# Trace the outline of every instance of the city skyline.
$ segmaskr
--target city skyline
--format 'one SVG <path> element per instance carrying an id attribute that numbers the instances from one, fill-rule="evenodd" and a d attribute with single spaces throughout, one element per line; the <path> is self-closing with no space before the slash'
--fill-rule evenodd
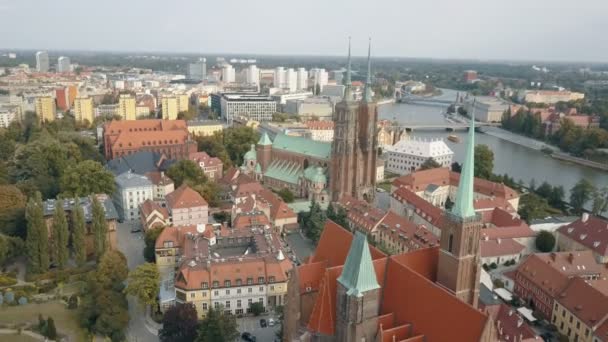
<path id="1" fill-rule="evenodd" d="M 332 56 L 341 56 L 346 45 L 346 37 L 353 36 L 353 56 L 365 56 L 367 37 L 373 37 L 375 57 L 393 57 L 451 59 L 606 62 L 607 38 L 601 34 L 608 26 L 601 16 L 608 5 L 596 0 L 588 0 L 586 6 L 553 3 L 543 0 L 530 4 L 520 0 L 506 4 L 487 4 L 478 0 L 467 0 L 456 5 L 440 0 L 423 3 L 407 3 L 385 0 L 375 5 L 372 11 L 361 2 L 325 4 L 315 0 L 297 12 L 274 0 L 252 3 L 231 2 L 213 4 L 213 15 L 199 16 L 210 11 L 206 4 L 183 1 L 161 11 L 151 10 L 160 6 L 159 2 L 147 2 L 145 7 L 138 1 L 123 3 L 109 1 L 93 5 L 67 0 L 60 3 L 40 3 L 31 0 L 17 3 L 1 0 L 0 5 L 0 47 L 16 49 L 112 51 L 175 53 Z M 35 20 L 27 25 L 22 25 L 24 14 Z M 350 19 L 341 21 L 341 12 Z M 303 18 L 300 23 L 290 16 Z M 85 14 L 76 17 L 73 13 Z M 575 25 L 584 21 L 586 25 Z"/>

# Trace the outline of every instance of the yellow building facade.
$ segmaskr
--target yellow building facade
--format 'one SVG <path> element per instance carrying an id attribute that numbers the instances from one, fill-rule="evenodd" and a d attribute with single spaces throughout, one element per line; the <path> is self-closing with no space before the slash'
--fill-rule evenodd
<path id="1" fill-rule="evenodd" d="M 38 117 L 42 122 L 47 121 L 54 121 L 56 117 L 56 104 L 54 98 L 50 96 L 44 96 L 40 97 L 37 97 L 35 101 L 35 110 Z"/>
<path id="2" fill-rule="evenodd" d="M 85 120 L 92 124 L 94 119 L 94 114 L 93 101 L 91 97 L 77 97 L 74 101 L 74 116 L 76 120 L 81 122 Z"/>
<path id="3" fill-rule="evenodd" d="M 180 94 L 175 97 L 177 97 L 178 105 L 178 112 L 187 112 L 189 109 L 189 96 L 185 94 Z"/>
<path id="4" fill-rule="evenodd" d="M 133 96 L 126 94 L 122 94 L 119 98 L 119 102 L 118 113 L 122 118 L 124 120 L 136 120 L 136 100 Z"/>
<path id="5" fill-rule="evenodd" d="M 164 96 L 161 101 L 162 113 L 162 119 L 173 120 L 177 119 L 178 113 L 180 112 L 179 108 L 178 97 L 174 96 Z"/>
<path id="6" fill-rule="evenodd" d="M 208 311 L 211 306 L 211 295 L 210 290 L 206 289 L 187 290 L 176 288 L 176 301 L 180 303 L 191 303 L 195 306 L 197 313 L 199 317 L 204 318 Z"/>
<path id="7" fill-rule="evenodd" d="M 221 122 L 215 121 L 206 122 L 188 122 L 188 130 L 192 135 L 205 136 L 213 136 L 216 132 L 220 132 L 223 130 L 223 126 Z"/>

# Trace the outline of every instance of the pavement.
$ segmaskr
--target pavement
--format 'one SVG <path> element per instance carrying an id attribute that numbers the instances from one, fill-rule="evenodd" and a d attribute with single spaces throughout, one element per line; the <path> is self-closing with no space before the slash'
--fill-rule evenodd
<path id="1" fill-rule="evenodd" d="M 129 271 L 146 262 L 143 257 L 144 241 L 142 232 L 131 233 L 132 226 L 141 224 L 137 222 L 124 221 L 126 222 L 117 224 L 117 233 L 118 249 L 126 256 Z M 146 324 L 144 309 L 133 296 L 128 296 L 128 304 L 130 321 L 126 333 L 127 341 L 131 342 L 150 341 L 159 341 L 157 334 L 158 331 Z"/>
<path id="2" fill-rule="evenodd" d="M 312 242 L 308 239 L 304 237 L 299 233 L 293 233 L 285 236 L 285 241 L 287 242 L 288 246 L 291 250 L 297 256 L 298 261 L 302 262 L 306 258 L 312 254 L 314 250 L 314 246 Z"/>
<path id="3" fill-rule="evenodd" d="M 276 332 L 279 331 L 280 327 L 278 324 L 273 327 L 268 326 L 265 328 L 260 327 L 260 319 L 264 318 L 265 319 L 272 318 L 277 319 L 277 317 L 272 315 L 264 315 L 257 317 L 249 317 L 237 318 L 237 328 L 240 335 L 244 332 L 248 332 L 256 337 L 256 342 L 271 342 L 275 341 L 276 337 Z"/>

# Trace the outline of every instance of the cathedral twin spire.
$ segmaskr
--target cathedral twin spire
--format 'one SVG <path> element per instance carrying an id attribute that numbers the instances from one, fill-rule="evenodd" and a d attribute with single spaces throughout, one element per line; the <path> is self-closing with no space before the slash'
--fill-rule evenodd
<path id="1" fill-rule="evenodd" d="M 352 99 L 352 90 L 351 67 L 351 37 L 349 37 L 348 52 L 347 68 L 345 80 L 345 85 L 344 100 L 348 101 Z M 364 101 L 368 102 L 372 102 L 371 77 L 371 38 L 369 39 L 368 52 L 367 75 L 366 83 L 365 84 Z"/>
<path id="2" fill-rule="evenodd" d="M 474 172 L 475 134 L 475 119 L 474 113 L 475 103 L 473 103 L 467 142 L 466 155 L 462 167 L 459 184 L 454 205 L 451 213 L 462 219 L 470 218 L 475 216 L 474 203 Z"/>

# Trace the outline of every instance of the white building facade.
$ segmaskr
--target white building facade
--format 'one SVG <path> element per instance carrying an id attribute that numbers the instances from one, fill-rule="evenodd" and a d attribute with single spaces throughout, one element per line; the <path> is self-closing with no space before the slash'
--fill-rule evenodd
<path id="1" fill-rule="evenodd" d="M 277 88 L 286 88 L 286 73 L 284 67 L 276 67 L 274 73 L 274 87 Z"/>
<path id="2" fill-rule="evenodd" d="M 323 91 L 323 88 L 328 84 L 329 76 L 328 72 L 324 69 L 315 68 L 310 70 L 310 76 L 312 77 L 313 81 L 313 86 L 316 88 L 317 85 L 319 85 L 320 90 Z"/>
<path id="3" fill-rule="evenodd" d="M 454 153 L 442 139 L 407 139 L 397 142 L 395 145 L 386 147 L 384 153 L 386 156 L 386 170 L 393 173 L 402 175 L 418 170 L 427 159 L 432 158 L 443 167 L 450 167 Z"/>
<path id="4" fill-rule="evenodd" d="M 113 201 L 121 219 L 130 221 L 134 220 L 138 220 L 140 216 L 139 209 L 140 204 L 147 200 L 153 200 L 154 187 L 151 181 L 147 178 L 143 176 L 135 174 L 129 171 L 115 177 L 116 189 L 113 195 Z"/>
<path id="5" fill-rule="evenodd" d="M 60 73 L 66 73 L 71 71 L 71 63 L 69 57 L 63 56 L 62 56 L 58 58 L 57 67 L 57 72 Z"/>
<path id="6" fill-rule="evenodd" d="M 293 68 L 290 68 L 286 70 L 285 75 L 285 79 L 286 87 L 284 87 L 290 91 L 288 92 L 295 92 L 297 89 L 297 74 Z"/>
<path id="7" fill-rule="evenodd" d="M 227 122 L 231 123 L 234 118 L 239 117 L 243 117 L 260 122 L 263 121 L 271 121 L 273 113 L 276 113 L 277 104 L 272 97 L 255 94 L 224 94 L 221 99 L 221 110 L 222 116 Z"/>
<path id="8" fill-rule="evenodd" d="M 235 70 L 233 66 L 228 64 L 227 64 L 223 66 L 222 71 L 222 79 L 224 83 L 234 83 L 235 81 Z"/>
<path id="9" fill-rule="evenodd" d="M 305 68 L 301 68 L 303 67 L 297 69 L 297 90 L 304 90 L 308 89 L 308 73 Z"/>
<path id="10" fill-rule="evenodd" d="M 247 72 L 246 83 L 251 84 L 258 85 L 259 87 L 260 79 L 260 73 L 258 68 L 254 65 L 250 65 L 247 70 Z"/>
<path id="11" fill-rule="evenodd" d="M 47 52 L 45 51 L 38 51 L 35 56 L 36 58 L 36 70 L 39 72 L 48 72 L 49 70 L 49 57 Z"/>

